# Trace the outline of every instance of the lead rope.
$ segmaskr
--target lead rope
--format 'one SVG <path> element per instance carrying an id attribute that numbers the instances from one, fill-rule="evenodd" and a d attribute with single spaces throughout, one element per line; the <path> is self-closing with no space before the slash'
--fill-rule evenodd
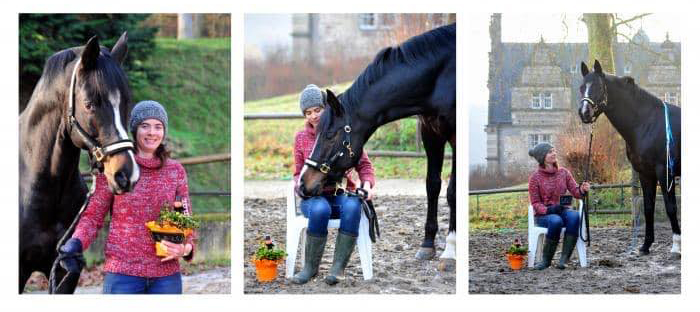
<path id="1" fill-rule="evenodd" d="M 590 238 L 589 215 L 589 191 L 584 196 L 583 214 L 585 222 L 586 228 L 586 238 L 584 239 L 582 234 L 583 230 L 583 223 L 579 222 L 579 236 L 584 243 L 585 241 L 590 248 Z M 590 131 L 587 160 L 587 164 L 586 169 L 584 173 L 584 182 L 589 181 L 590 175 L 590 169 L 592 149 L 593 131 L 594 128 L 592 123 Z"/>
<path id="2" fill-rule="evenodd" d="M 56 272 L 61 260 L 63 260 L 59 252 L 60 247 L 64 245 L 66 240 L 71 236 L 80 218 L 87 206 L 91 197 L 94 193 L 97 184 L 95 167 L 91 172 L 92 180 L 92 184 L 89 192 L 77 215 L 75 217 L 71 224 L 56 246 L 56 250 L 58 255 L 53 264 L 50 272 L 49 281 L 49 294 L 54 294 L 56 290 L 60 290 L 69 279 L 73 273 L 67 272 L 63 279 L 56 285 Z M 79 273 L 77 277 L 79 279 Z"/>

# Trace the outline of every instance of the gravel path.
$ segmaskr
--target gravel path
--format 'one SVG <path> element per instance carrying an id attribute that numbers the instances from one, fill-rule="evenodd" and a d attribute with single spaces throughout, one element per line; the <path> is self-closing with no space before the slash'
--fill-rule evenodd
<path id="1" fill-rule="evenodd" d="M 492 232 L 470 233 L 469 242 L 469 290 L 470 294 L 656 294 L 681 294 L 681 260 L 676 256 L 672 256 L 669 252 L 671 245 L 671 233 L 670 226 L 663 226 L 657 222 L 655 242 L 652 246 L 650 255 L 641 256 L 636 253 L 628 253 L 631 237 L 629 228 L 591 228 L 592 243 L 588 250 L 589 268 L 580 268 L 575 250 L 572 256 L 573 265 L 563 271 L 552 267 L 541 271 L 525 268 L 519 271 L 513 271 L 508 267 L 504 252 L 517 237 L 527 244 L 527 234 L 525 230 L 504 232 Z M 556 264 L 560 256 L 561 244 L 553 258 Z M 637 242 L 643 242 L 643 229 Z"/>
<path id="2" fill-rule="evenodd" d="M 373 254 L 374 278 L 369 281 L 363 281 L 358 252 L 353 253 L 346 271 L 346 279 L 337 285 L 328 287 L 323 280 L 332 262 L 334 243 L 327 244 L 318 276 L 305 285 L 294 285 L 285 278 L 283 264 L 279 264 L 277 280 L 269 283 L 259 283 L 255 277 L 255 269 L 250 259 L 265 234 L 270 234 L 279 245 L 285 244 L 286 229 L 285 200 L 281 198 L 275 199 L 245 199 L 245 210 L 244 292 L 272 294 L 281 293 L 313 293 L 352 294 L 356 293 L 375 294 L 455 294 L 456 276 L 455 272 L 441 272 L 437 270 L 438 259 L 427 261 L 418 261 L 414 256 L 422 240 L 425 217 L 425 196 L 385 196 L 380 194 L 374 202 L 381 224 L 381 238 L 372 246 Z M 449 210 L 443 196 L 439 205 L 440 213 L 438 219 L 440 229 L 436 243 L 438 255 L 444 249 L 449 215 Z M 331 230 L 327 242 L 335 242 L 336 230 Z M 297 271 L 302 266 L 297 260 Z"/>

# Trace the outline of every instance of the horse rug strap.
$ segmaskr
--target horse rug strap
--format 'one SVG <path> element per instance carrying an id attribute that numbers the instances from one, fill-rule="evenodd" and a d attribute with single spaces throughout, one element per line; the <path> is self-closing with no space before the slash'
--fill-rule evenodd
<path id="1" fill-rule="evenodd" d="M 672 146 L 674 145 L 674 141 L 669 116 L 668 104 L 665 102 L 663 102 L 664 106 L 665 122 L 666 151 L 666 177 L 667 187 L 666 192 L 669 193 L 673 187 L 675 181 L 674 176 L 674 169 L 673 171 L 675 165 L 672 152 Z"/>

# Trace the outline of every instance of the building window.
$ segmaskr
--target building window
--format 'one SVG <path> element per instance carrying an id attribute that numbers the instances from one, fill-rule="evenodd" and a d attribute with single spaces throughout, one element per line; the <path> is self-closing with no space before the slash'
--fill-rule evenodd
<path id="1" fill-rule="evenodd" d="M 541 93 L 540 95 L 542 98 L 543 105 L 544 109 L 552 109 L 553 105 L 552 104 L 552 93 L 550 92 L 544 92 L 546 93 Z"/>
<path id="2" fill-rule="evenodd" d="M 541 103 L 540 99 L 539 94 L 533 94 L 531 100 L 531 108 L 534 109 L 541 109 Z"/>
<path id="3" fill-rule="evenodd" d="M 550 134 L 529 134 L 528 137 L 529 146 L 530 148 L 534 148 L 537 144 L 542 143 L 547 143 L 551 144 L 552 142 L 552 135 Z"/>
<path id="4" fill-rule="evenodd" d="M 632 70 L 631 71 L 631 66 L 629 65 L 625 65 L 623 71 L 624 69 L 624 74 L 628 75 L 630 74 Z"/>
<path id="5" fill-rule="evenodd" d="M 536 93 L 532 95 L 531 102 L 531 108 L 534 109 L 552 109 L 553 107 L 553 96 L 551 92 L 539 92 L 541 93 Z"/>
<path id="6" fill-rule="evenodd" d="M 377 20 L 378 14 L 376 13 L 363 13 L 359 14 L 359 28 L 363 30 L 372 30 L 377 29 L 378 19 Z"/>
<path id="7" fill-rule="evenodd" d="M 670 104 L 677 105 L 679 104 L 678 94 L 675 92 L 666 92 L 664 96 L 664 101 Z"/>

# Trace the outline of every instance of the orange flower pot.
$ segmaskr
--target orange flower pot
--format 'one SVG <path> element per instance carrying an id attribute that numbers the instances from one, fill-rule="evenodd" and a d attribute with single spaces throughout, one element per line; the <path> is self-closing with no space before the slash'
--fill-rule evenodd
<path id="1" fill-rule="evenodd" d="M 277 267 L 280 260 L 268 260 L 265 259 L 261 260 L 253 260 L 256 268 L 256 272 L 257 278 L 259 282 L 270 282 L 276 279 L 277 275 Z"/>
<path id="2" fill-rule="evenodd" d="M 506 254 L 511 269 L 515 270 L 519 270 L 523 268 L 524 266 L 524 258 L 526 258 L 522 255 L 510 254 Z"/>

